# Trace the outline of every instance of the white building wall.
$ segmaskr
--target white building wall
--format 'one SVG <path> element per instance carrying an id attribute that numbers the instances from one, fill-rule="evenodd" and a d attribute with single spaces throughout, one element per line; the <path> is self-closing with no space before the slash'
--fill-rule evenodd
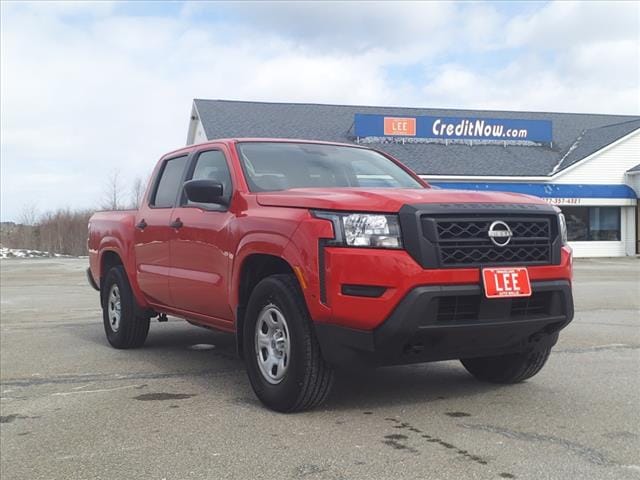
<path id="1" fill-rule="evenodd" d="M 196 106 L 195 101 L 192 106 L 191 114 L 188 128 L 186 145 L 191 145 L 205 142 L 209 140 L 206 135 L 205 131 L 198 112 Z"/>
<path id="2" fill-rule="evenodd" d="M 636 254 L 636 226 L 637 216 L 635 207 L 622 207 L 621 222 L 624 222 L 623 225 L 621 234 L 625 244 L 625 250 L 624 254 L 631 256 Z"/>
<path id="3" fill-rule="evenodd" d="M 633 187 L 640 187 L 631 183 L 625 172 L 640 163 L 640 129 L 639 129 L 577 164 L 551 178 L 551 183 L 568 184 L 629 184 Z M 569 242 L 573 249 L 575 257 L 609 257 L 631 255 L 635 255 L 636 243 L 636 221 L 635 206 L 621 206 L 621 241 L 615 242 L 609 241 Z M 619 198 L 614 202 L 603 199 L 590 199 L 588 205 L 606 205 L 626 203 L 636 204 L 635 200 L 623 201 Z M 640 191 L 636 188 L 636 194 Z"/>
<path id="4" fill-rule="evenodd" d="M 626 177 L 626 183 L 634 189 L 637 195 L 640 195 L 640 173 L 637 173 L 633 174 L 627 174 Z"/>
<path id="5" fill-rule="evenodd" d="M 574 166 L 569 168 L 564 172 L 560 172 L 551 179 L 552 183 L 577 184 L 625 184 L 625 172 L 640 163 L 640 128 L 588 158 L 579 162 Z"/>
<path id="6" fill-rule="evenodd" d="M 625 242 L 597 241 L 588 241 L 583 242 L 569 242 L 573 250 L 574 258 L 580 258 L 607 257 L 614 257 L 625 256 Z"/>
<path id="7" fill-rule="evenodd" d="M 202 122 L 198 118 L 193 135 L 193 138 L 192 138 L 190 143 L 195 144 L 202 143 L 208 141 L 208 140 L 203 127 Z"/>

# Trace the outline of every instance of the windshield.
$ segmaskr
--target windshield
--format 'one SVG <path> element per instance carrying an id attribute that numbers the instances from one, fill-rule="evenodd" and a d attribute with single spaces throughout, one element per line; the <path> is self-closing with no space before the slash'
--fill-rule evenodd
<path id="1" fill-rule="evenodd" d="M 337 187 L 360 188 L 424 188 L 419 182 L 403 169 L 392 161 L 379 153 L 366 149 L 344 146 L 303 143 L 249 142 L 238 144 L 238 150 L 244 172 L 251 191 L 260 192 L 283 190 L 295 188 L 330 188 Z"/>

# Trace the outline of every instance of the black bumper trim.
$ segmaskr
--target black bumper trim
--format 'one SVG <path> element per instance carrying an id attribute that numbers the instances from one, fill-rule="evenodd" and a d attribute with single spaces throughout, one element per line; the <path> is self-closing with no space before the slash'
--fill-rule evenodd
<path id="1" fill-rule="evenodd" d="M 341 291 L 342 295 L 351 296 L 374 298 L 378 298 L 382 296 L 387 289 L 386 287 L 378 286 L 363 285 L 351 284 L 342 284 Z"/>
<path id="2" fill-rule="evenodd" d="M 531 282 L 533 292 L 555 292 L 547 314 L 521 318 L 511 317 L 511 299 L 488 300 L 483 298 L 477 319 L 447 324 L 437 322 L 438 298 L 461 295 L 483 295 L 480 285 L 438 286 L 423 286 L 414 288 L 401 301 L 384 323 L 372 331 L 352 329 L 337 325 L 315 323 L 315 329 L 323 355 L 330 364 L 342 366 L 387 365 L 498 355 L 535 348 L 540 342 L 552 346 L 557 340 L 558 332 L 569 324 L 574 315 L 571 288 L 568 281 Z"/>

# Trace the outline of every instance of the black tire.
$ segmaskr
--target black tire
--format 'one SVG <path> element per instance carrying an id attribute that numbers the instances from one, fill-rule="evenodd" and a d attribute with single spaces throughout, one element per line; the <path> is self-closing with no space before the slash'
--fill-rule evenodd
<path id="1" fill-rule="evenodd" d="M 147 338 L 151 318 L 136 315 L 135 300 L 124 268 L 119 265 L 113 267 L 107 272 L 102 287 L 102 297 L 103 323 L 107 339 L 114 348 L 127 349 L 141 347 Z M 115 287 L 118 291 L 120 299 L 120 320 L 116 329 L 109 314 L 110 295 Z"/>
<path id="2" fill-rule="evenodd" d="M 500 356 L 466 359 L 461 360 L 464 367 L 478 380 L 494 383 L 509 384 L 521 382 L 536 375 L 544 366 L 548 358 L 551 351 L 551 347 L 543 347 L 531 351 Z"/>
<path id="3" fill-rule="evenodd" d="M 293 275 L 279 274 L 267 277 L 258 283 L 252 292 L 247 306 L 243 334 L 243 352 L 248 376 L 254 392 L 264 405 L 271 409 L 281 412 L 294 412 L 310 409 L 322 403 L 328 395 L 333 384 L 334 372 L 323 359 L 318 342 L 313 331 L 312 322 L 297 280 Z M 256 328 L 261 312 L 270 307 L 278 308 L 286 320 L 290 348 L 287 367 L 283 378 L 276 384 L 270 383 L 260 369 L 256 345 Z"/>

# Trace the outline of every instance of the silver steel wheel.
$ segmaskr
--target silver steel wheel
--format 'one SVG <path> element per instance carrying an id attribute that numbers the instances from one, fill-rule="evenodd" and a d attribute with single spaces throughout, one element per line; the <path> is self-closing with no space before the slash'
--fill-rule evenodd
<path id="1" fill-rule="evenodd" d="M 254 344 L 256 357 L 260 372 L 267 381 L 272 384 L 277 384 L 281 382 L 285 376 L 288 368 L 290 357 L 290 338 L 287 324 L 284 316 L 280 309 L 273 304 L 269 304 L 263 308 L 259 314 L 256 324 Z"/>
<path id="2" fill-rule="evenodd" d="M 118 331 L 121 319 L 121 298 L 119 288 L 117 284 L 113 284 L 111 288 L 108 295 L 107 308 L 107 313 L 110 327 L 113 332 L 117 332 Z"/>

